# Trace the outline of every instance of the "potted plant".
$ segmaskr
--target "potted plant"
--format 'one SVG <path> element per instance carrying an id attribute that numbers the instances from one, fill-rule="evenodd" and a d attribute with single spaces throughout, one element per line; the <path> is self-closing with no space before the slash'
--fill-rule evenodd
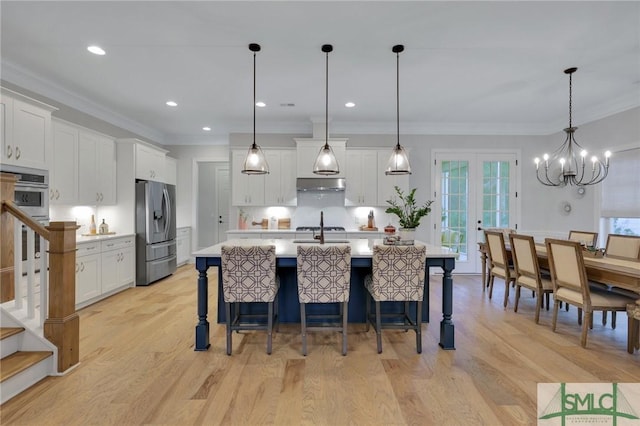
<path id="1" fill-rule="evenodd" d="M 418 188 L 414 188 L 406 195 L 398 186 L 394 186 L 395 190 L 398 196 L 396 200 L 389 200 L 385 201 L 391 206 L 384 212 L 394 214 L 399 218 L 400 234 L 401 240 L 414 241 L 415 230 L 419 225 L 422 218 L 428 215 L 431 211 L 430 207 L 434 200 L 427 200 L 422 206 L 418 206 L 415 199 L 415 193 Z"/>

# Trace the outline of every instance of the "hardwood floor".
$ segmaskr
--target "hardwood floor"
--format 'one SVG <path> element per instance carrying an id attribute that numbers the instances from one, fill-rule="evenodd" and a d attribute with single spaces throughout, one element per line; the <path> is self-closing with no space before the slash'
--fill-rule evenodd
<path id="1" fill-rule="evenodd" d="M 551 311 L 542 310 L 539 326 L 533 322 L 535 302 L 524 290 L 518 313 L 513 313 L 513 291 L 506 311 L 502 306 L 502 285 L 496 284 L 492 301 L 482 290 L 479 277 L 454 275 L 454 321 L 456 328 L 456 351 L 444 351 L 438 347 L 441 296 L 439 275 L 431 279 L 431 323 L 423 325 L 423 354 L 415 353 L 415 334 L 389 330 L 383 331 L 383 354 L 377 355 L 374 330 L 364 333 L 364 324 L 355 324 L 350 328 L 348 356 L 340 355 L 340 333 L 310 333 L 308 357 L 300 356 L 301 341 L 298 327 L 284 324 L 274 336 L 273 355 L 265 354 L 266 336 L 263 332 L 234 334 L 233 356 L 226 356 L 224 326 L 211 323 L 212 348 L 205 352 L 194 352 L 194 329 L 196 322 L 196 272 L 192 264 L 181 268 L 170 278 L 147 287 L 132 288 L 80 311 L 80 365 L 63 377 L 49 377 L 1 407 L 0 422 L 4 425 L 123 425 L 127 424 L 204 425 L 310 424 L 325 425 L 359 424 L 364 425 L 457 425 L 536 424 L 536 383 L 541 382 L 640 382 L 640 354 L 626 353 L 626 315 L 619 313 L 617 330 L 602 326 L 597 313 L 586 349 L 581 348 L 575 309 L 560 312 L 557 333 L 550 332 Z M 210 273 L 210 312 L 216 307 L 215 273 Z"/>

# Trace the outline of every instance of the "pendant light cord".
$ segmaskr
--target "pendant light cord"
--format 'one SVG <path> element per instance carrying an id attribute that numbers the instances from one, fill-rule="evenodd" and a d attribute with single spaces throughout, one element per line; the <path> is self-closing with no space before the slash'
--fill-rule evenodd
<path id="1" fill-rule="evenodd" d="M 573 127 L 572 126 L 572 73 L 570 73 L 569 76 L 569 128 Z"/>
<path id="2" fill-rule="evenodd" d="M 253 58 L 253 147 L 257 146 L 256 145 L 255 139 L 256 129 L 256 54 L 254 51 Z"/>
<path id="3" fill-rule="evenodd" d="M 328 80 L 329 72 L 328 65 L 328 61 L 329 51 L 326 51 L 326 78 L 325 105 L 325 149 L 328 148 L 328 88 L 329 84 Z"/>
<path id="4" fill-rule="evenodd" d="M 397 105 L 397 144 L 398 148 L 400 146 L 399 139 L 399 87 L 399 52 L 396 52 L 397 58 L 397 76 L 396 87 L 397 91 L 396 95 Z"/>

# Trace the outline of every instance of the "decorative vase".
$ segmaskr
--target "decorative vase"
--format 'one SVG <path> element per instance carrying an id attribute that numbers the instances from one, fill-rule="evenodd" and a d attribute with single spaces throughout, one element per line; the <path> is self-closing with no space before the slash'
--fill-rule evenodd
<path id="1" fill-rule="evenodd" d="M 416 230 L 415 228 L 400 228 L 399 231 L 400 238 L 403 243 L 413 244 L 415 240 L 415 236 Z"/>

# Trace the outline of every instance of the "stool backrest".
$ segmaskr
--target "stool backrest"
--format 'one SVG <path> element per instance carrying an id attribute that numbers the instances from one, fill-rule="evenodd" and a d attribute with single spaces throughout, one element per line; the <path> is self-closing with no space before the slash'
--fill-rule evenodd
<path id="1" fill-rule="evenodd" d="M 349 301 L 351 262 L 351 247 L 347 245 L 298 245 L 297 250 L 297 270 L 299 303 L 322 303 L 345 302 Z"/>
<path id="2" fill-rule="evenodd" d="M 422 301 L 424 293 L 426 247 L 422 245 L 402 246 L 395 246 L 375 245 L 373 249 L 372 272 L 372 282 L 370 290 L 378 301 Z"/>
<path id="3" fill-rule="evenodd" d="M 269 302 L 273 301 L 277 292 L 276 277 L 276 263 L 275 246 L 231 246 L 223 245 L 221 250 L 223 295 L 225 302 Z"/>

